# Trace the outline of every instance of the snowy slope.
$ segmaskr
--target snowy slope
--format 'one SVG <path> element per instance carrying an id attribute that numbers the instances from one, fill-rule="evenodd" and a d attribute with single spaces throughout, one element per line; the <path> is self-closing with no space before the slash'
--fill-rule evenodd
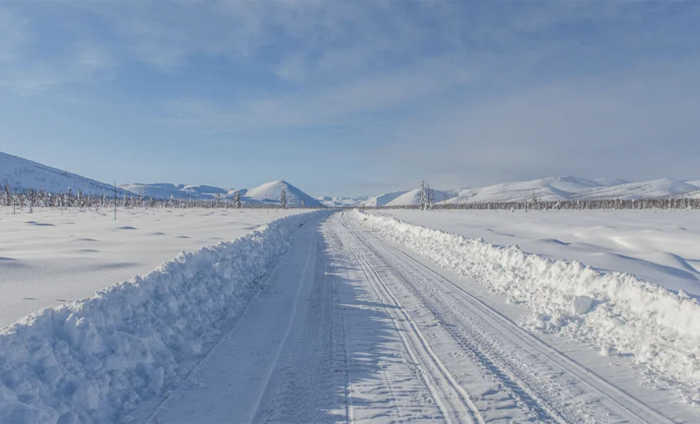
<path id="1" fill-rule="evenodd" d="M 99 195 L 105 193 L 111 194 L 115 191 L 113 185 L 107 184 L 35 162 L 15 156 L 0 152 L 0 188 L 4 189 L 6 183 L 11 190 L 23 191 L 28 189 L 43 190 L 54 193 L 65 192 L 70 188 L 75 194 L 79 189 L 83 194 Z M 128 193 L 120 189 L 117 193 L 121 196 Z"/>
<path id="2" fill-rule="evenodd" d="M 449 203 L 505 202 L 517 202 L 529 200 L 535 197 L 539 200 L 552 201 L 567 200 L 575 193 L 592 188 L 602 187 L 600 183 L 577 177 L 563 176 L 561 177 L 552 177 L 528 181 L 504 183 L 486 187 L 459 190 L 457 196 L 446 201 Z"/>
<path id="3" fill-rule="evenodd" d="M 283 189 L 286 189 L 287 203 L 291 206 L 301 206 L 303 201 L 305 206 L 310 207 L 320 207 L 323 205 L 315 199 L 294 186 L 284 181 L 273 181 L 254 188 L 248 189 L 242 200 L 249 203 L 265 203 L 276 204 L 280 203 L 281 194 Z"/>
<path id="4" fill-rule="evenodd" d="M 387 203 L 386 206 L 403 206 L 420 205 L 420 189 L 415 189 L 405 193 L 398 197 Z M 457 194 L 453 191 L 447 191 L 433 190 L 433 198 L 435 203 L 442 202 L 455 196 Z"/>
<path id="5" fill-rule="evenodd" d="M 590 180 L 597 183 L 603 186 L 613 186 L 630 183 L 630 181 L 619 178 L 608 178 L 602 177 L 604 178 L 597 178 Z"/>
<path id="6" fill-rule="evenodd" d="M 203 185 L 191 185 L 163 183 L 145 184 L 138 183 L 121 185 L 122 188 L 145 197 L 151 197 L 161 199 L 173 198 L 178 199 L 189 199 L 212 200 L 217 195 L 227 199 L 233 199 L 236 193 L 240 193 L 242 203 L 256 203 L 275 204 L 280 202 L 282 188 L 286 188 L 288 205 L 293 206 L 301 206 L 302 199 L 307 207 L 322 207 L 321 203 L 294 186 L 284 181 L 273 181 L 251 189 L 226 189 Z"/>
<path id="7" fill-rule="evenodd" d="M 369 199 L 367 196 L 353 197 L 337 197 L 324 196 L 315 198 L 326 207 L 348 207 L 355 206 Z"/>
<path id="8" fill-rule="evenodd" d="M 624 184 L 610 187 L 601 187 L 583 191 L 572 196 L 573 199 L 608 199 L 612 198 L 629 199 L 637 199 L 646 198 L 665 197 L 698 190 L 696 186 L 679 181 L 667 178 L 656 180 Z"/>
<path id="9" fill-rule="evenodd" d="M 367 200 L 359 204 L 362 206 L 371 207 L 379 207 L 384 206 L 393 200 L 408 192 L 406 191 L 395 191 L 397 192 L 384 193 L 377 196 L 371 197 Z"/>
<path id="10" fill-rule="evenodd" d="M 123 189 L 146 198 L 163 199 L 173 198 L 176 199 L 201 199 L 204 197 L 196 193 L 187 192 L 183 190 L 185 186 L 181 184 L 180 185 L 176 185 L 168 183 L 155 183 L 151 184 L 133 183 L 119 185 L 119 187 Z"/>

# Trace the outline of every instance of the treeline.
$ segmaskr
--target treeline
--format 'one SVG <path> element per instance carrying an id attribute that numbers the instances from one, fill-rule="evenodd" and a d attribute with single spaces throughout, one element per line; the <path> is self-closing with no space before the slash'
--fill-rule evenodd
<path id="1" fill-rule="evenodd" d="M 59 208 L 98 208 L 103 209 L 116 208 L 132 208 L 136 207 L 151 208 L 222 208 L 229 209 L 252 208 L 257 209 L 294 208 L 286 203 L 282 204 L 242 203 L 239 196 L 232 199 L 223 198 L 219 196 L 212 199 L 158 199 L 136 195 L 122 194 L 118 196 L 107 193 L 100 195 L 87 195 L 78 190 L 75 194 L 71 189 L 57 194 L 41 190 L 28 189 L 23 191 L 11 191 L 6 185 L 0 196 L 0 205 L 31 210 L 38 207 Z"/>
<path id="2" fill-rule="evenodd" d="M 649 199 L 638 199 L 634 200 L 620 199 L 552 201 L 533 200 L 520 202 L 492 202 L 453 204 L 436 203 L 429 206 L 430 209 L 459 210 L 574 210 L 605 210 L 626 209 L 631 210 L 654 209 L 677 209 L 681 210 L 692 209 L 700 209 L 700 199 L 686 198 L 653 198 Z M 425 205 L 413 205 L 409 206 L 389 206 L 379 207 L 376 209 L 425 209 Z"/>

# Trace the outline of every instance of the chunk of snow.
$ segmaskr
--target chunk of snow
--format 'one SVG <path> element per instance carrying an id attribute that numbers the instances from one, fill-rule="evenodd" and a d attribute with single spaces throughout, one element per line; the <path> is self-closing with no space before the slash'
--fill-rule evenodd
<path id="1" fill-rule="evenodd" d="M 574 297 L 572 304 L 573 310 L 574 315 L 582 315 L 588 313 L 591 309 L 594 303 L 593 298 L 583 295 Z"/>

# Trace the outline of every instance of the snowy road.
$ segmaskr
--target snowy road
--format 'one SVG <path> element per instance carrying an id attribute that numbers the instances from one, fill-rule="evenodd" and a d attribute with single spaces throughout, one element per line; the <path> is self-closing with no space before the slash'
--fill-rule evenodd
<path id="1" fill-rule="evenodd" d="M 302 422 L 439 422 L 458 423 L 511 422 L 596 423 L 657 423 L 691 421 L 682 408 L 673 407 L 670 395 L 641 388 L 627 369 L 603 374 L 606 368 L 592 369 L 591 352 L 574 350 L 563 341 L 559 347 L 555 338 L 535 336 L 523 330 L 502 309 L 506 303 L 490 304 L 493 298 L 471 290 L 471 285 L 412 255 L 359 225 L 345 213 L 335 213 L 325 220 L 310 222 L 297 233 L 295 244 L 268 276 L 266 282 L 225 336 L 192 373 L 191 383 L 174 391 L 164 403 L 147 414 L 152 422 Z"/>

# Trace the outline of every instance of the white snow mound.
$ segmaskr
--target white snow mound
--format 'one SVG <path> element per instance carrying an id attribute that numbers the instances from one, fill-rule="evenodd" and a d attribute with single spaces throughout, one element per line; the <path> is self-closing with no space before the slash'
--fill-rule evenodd
<path id="1" fill-rule="evenodd" d="M 44 423 L 71 422 L 130 422 L 135 418 L 129 414 L 139 403 L 160 397 L 185 381 L 197 358 L 201 358 L 210 344 L 219 338 L 224 324 L 242 308 L 244 300 L 289 246 L 301 223 L 314 217 L 314 213 L 296 215 L 273 221 L 241 238 L 181 255 L 146 275 L 102 290 L 93 297 L 66 306 L 44 309 L 0 330 L 0 422 Z"/>

